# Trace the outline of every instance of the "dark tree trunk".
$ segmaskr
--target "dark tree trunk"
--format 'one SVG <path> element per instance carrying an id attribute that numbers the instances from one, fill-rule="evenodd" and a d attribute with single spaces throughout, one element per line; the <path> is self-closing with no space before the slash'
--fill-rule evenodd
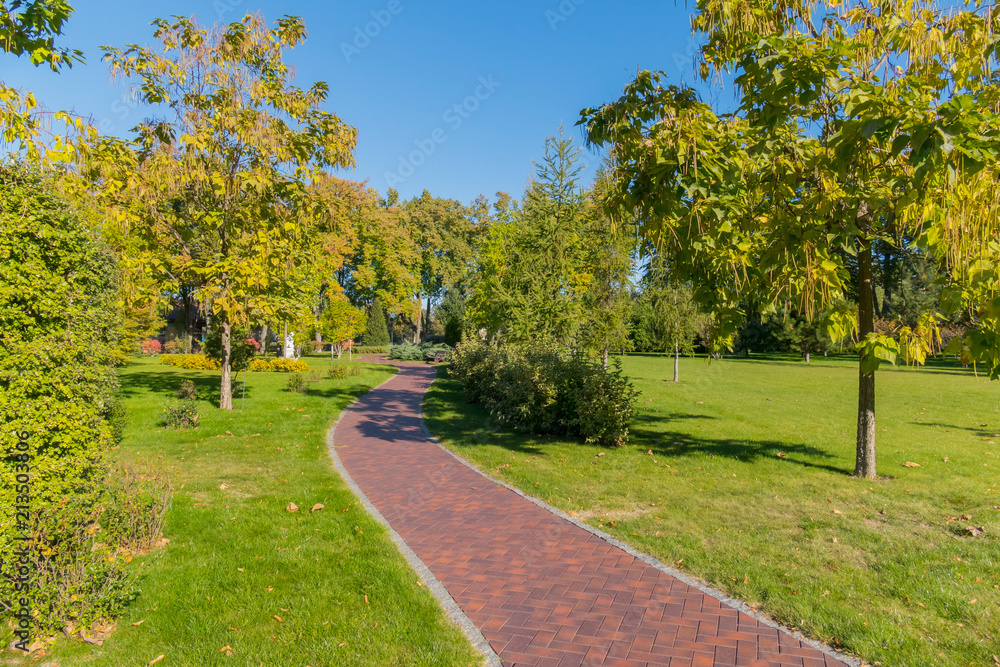
<path id="1" fill-rule="evenodd" d="M 431 314 L 432 300 L 430 295 L 428 295 L 427 299 L 426 320 L 426 324 L 424 328 L 424 334 L 425 340 L 431 329 Z"/>
<path id="2" fill-rule="evenodd" d="M 855 476 L 868 479 L 877 479 L 876 454 L 875 385 L 875 372 L 865 372 L 863 368 L 863 351 L 859 368 L 859 392 L 857 434 L 857 442 Z M 858 256 L 859 274 L 859 311 L 858 318 L 859 340 L 864 341 L 870 333 L 874 333 L 874 294 L 872 272 L 872 252 L 870 244 L 866 244 L 861 249 Z"/>
<path id="3" fill-rule="evenodd" d="M 232 395 L 231 321 L 229 321 L 228 314 L 220 314 L 222 356 L 221 363 L 221 376 L 220 409 L 227 410 L 233 410 Z"/>

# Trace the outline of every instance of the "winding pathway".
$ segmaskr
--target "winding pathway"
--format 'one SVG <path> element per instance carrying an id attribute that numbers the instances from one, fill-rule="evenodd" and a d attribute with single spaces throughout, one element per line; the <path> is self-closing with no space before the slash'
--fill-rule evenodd
<path id="1" fill-rule="evenodd" d="M 415 555 L 445 589 L 436 592 L 448 608 L 458 606 L 505 665 L 725 667 L 831 667 L 858 664 L 756 618 L 720 594 L 694 587 L 695 583 L 594 530 L 485 477 L 444 450 L 428 434 L 421 418 L 422 396 L 437 374 L 431 366 L 399 364 L 400 373 L 346 410 L 332 436 L 334 458 L 354 488 L 368 498 L 369 508 L 401 537 L 412 563 Z M 477 632 L 466 621 L 467 631 L 476 639 Z M 499 663 L 480 642 L 491 663 Z"/>

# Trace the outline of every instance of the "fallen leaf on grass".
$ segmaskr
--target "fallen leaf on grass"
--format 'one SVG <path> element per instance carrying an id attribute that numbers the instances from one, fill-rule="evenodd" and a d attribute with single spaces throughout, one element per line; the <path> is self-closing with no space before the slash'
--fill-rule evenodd
<path id="1" fill-rule="evenodd" d="M 291 502 L 287 505 L 286 510 L 291 513 L 297 512 L 299 508 L 296 504 L 295 504 Z"/>
<path id="2" fill-rule="evenodd" d="M 972 537 L 977 537 L 981 535 L 985 532 L 983 527 L 978 527 L 970 526 L 965 529 L 965 535 Z"/>
<path id="3" fill-rule="evenodd" d="M 346 645 L 346 642 L 340 642 L 342 643 L 338 644 L 338 648 L 343 647 Z"/>
<path id="4" fill-rule="evenodd" d="M 133 626 L 140 626 L 143 622 L 144 624 L 145 619 L 132 623 Z"/>
<path id="5" fill-rule="evenodd" d="M 970 606 L 971 605 L 973 605 L 977 603 L 979 601 L 975 598 L 974 598 L 969 601 Z"/>
<path id="6" fill-rule="evenodd" d="M 785 458 L 787 456 L 786 454 L 782 452 L 778 452 L 777 455 L 777 457 L 781 458 Z"/>
<path id="7" fill-rule="evenodd" d="M 317 503 L 312 507 L 311 512 L 315 512 L 320 510 L 325 509 L 325 505 Z"/>
<path id="8" fill-rule="evenodd" d="M 1000 667 L 1000 657 L 999 659 L 996 655 L 992 655 L 994 656 L 991 656 L 994 662 L 997 667 Z"/>
<path id="9" fill-rule="evenodd" d="M 364 599 L 366 604 L 370 604 L 369 601 L 369 599 L 367 595 L 364 595 Z"/>
<path id="10" fill-rule="evenodd" d="M 165 654 L 160 655 L 149 662 L 148 665 L 152 665 L 158 662 L 159 662 L 165 658 Z"/>
<path id="11" fill-rule="evenodd" d="M 280 616 L 274 615 L 273 618 L 279 622 L 279 623 L 284 621 L 283 620 Z"/>
<path id="12" fill-rule="evenodd" d="M 909 468 L 913 468 L 922 467 L 918 464 L 913 462 L 907 462 L 903 464 L 903 466 Z"/>
<path id="13" fill-rule="evenodd" d="M 227 645 L 217 651 L 217 653 L 221 653 L 226 652 L 227 656 L 231 656 L 232 654 L 232 650 L 231 646 Z"/>
<path id="14" fill-rule="evenodd" d="M 221 484 L 219 488 L 221 489 L 219 490 L 226 490 L 230 487 L 226 484 Z"/>
<path id="15" fill-rule="evenodd" d="M 834 509 L 833 512 L 835 514 L 839 514 L 837 515 L 843 514 L 843 512 L 839 510 Z"/>

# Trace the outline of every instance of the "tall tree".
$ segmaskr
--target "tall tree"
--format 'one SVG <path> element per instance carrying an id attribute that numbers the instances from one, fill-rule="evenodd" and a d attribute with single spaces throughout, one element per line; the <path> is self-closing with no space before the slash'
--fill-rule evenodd
<path id="1" fill-rule="evenodd" d="M 497 202 L 496 219 L 490 226 L 477 257 L 478 273 L 469 307 L 473 325 L 487 329 L 490 335 L 501 335 L 507 340 L 524 343 L 545 342 L 575 348 L 584 315 L 584 294 L 593 279 L 588 262 L 588 198 L 578 181 L 583 166 L 571 139 L 560 136 L 547 138 L 543 161 L 536 164 L 536 177 L 529 186 L 519 208 L 503 197 Z"/>
<path id="2" fill-rule="evenodd" d="M 420 257 L 417 266 L 420 284 L 416 299 L 419 312 L 427 317 L 417 316 L 414 343 L 420 342 L 429 327 L 433 300 L 439 299 L 447 288 L 463 278 L 468 271 L 472 260 L 473 229 L 470 210 L 459 202 L 432 197 L 426 189 L 422 195 L 405 203 L 403 207 L 403 217 Z M 426 310 L 421 306 L 426 298 Z"/>
<path id="3" fill-rule="evenodd" d="M 945 310 L 969 307 L 980 313 L 982 325 L 965 340 L 1000 377 L 1000 338 L 996 252 L 998 200 L 995 165 L 998 154 L 995 71 L 1000 17 L 987 2 L 943 7 L 929 0 L 846 3 L 814 1 L 710 0 L 700 3 L 692 25 L 704 36 L 702 75 L 735 70 L 741 105 L 734 114 L 717 114 L 691 90 L 662 84 L 665 75 L 642 72 L 617 102 L 582 113 L 592 143 L 613 145 L 616 208 L 644 219 L 643 233 L 686 279 L 696 280 L 698 300 L 714 313 L 722 334 L 716 344 L 726 345 L 742 319 L 741 297 L 750 293 L 766 303 L 788 302 L 810 318 L 832 304 L 826 324 L 837 338 L 855 334 L 860 348 L 856 476 L 876 479 L 875 372 L 882 361 L 922 361 L 937 334 L 937 313 L 928 312 L 896 338 L 874 331 L 875 244 L 910 238 L 945 268 L 952 283 L 940 303 Z M 857 312 L 835 305 L 851 288 L 844 256 L 857 257 Z"/>
<path id="4" fill-rule="evenodd" d="M 301 269 L 312 260 L 314 221 L 325 212 L 309 184 L 322 169 L 352 166 L 357 132 L 321 107 L 328 95 L 327 84 L 319 82 L 306 89 L 294 86 L 283 54 L 306 39 L 302 20 L 286 16 L 269 29 L 261 15 L 247 15 L 242 21 L 207 29 L 186 18 L 154 21 L 157 48 L 132 44 L 123 49 L 104 47 L 112 74 L 137 81 L 140 100 L 165 112 L 162 118 L 146 121 L 137 127 L 135 162 L 118 173 L 130 230 L 144 240 L 151 268 L 168 279 L 175 272 L 198 286 L 199 297 L 209 304 L 222 332 L 222 374 L 220 408 L 231 409 L 231 329 L 234 323 L 285 315 L 289 319 L 302 308 Z"/>

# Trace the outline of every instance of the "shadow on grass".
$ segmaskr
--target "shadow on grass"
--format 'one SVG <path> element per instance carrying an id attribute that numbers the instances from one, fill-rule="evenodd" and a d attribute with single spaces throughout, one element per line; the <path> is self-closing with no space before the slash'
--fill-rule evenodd
<path id="1" fill-rule="evenodd" d="M 130 398 L 136 395 L 148 392 L 166 399 L 176 399 L 176 391 L 184 381 L 190 381 L 197 387 L 199 394 L 198 402 L 217 403 L 220 390 L 221 376 L 212 377 L 192 376 L 190 371 L 165 367 L 154 373 L 137 373 L 123 374 L 120 378 L 120 392 L 122 397 Z M 234 390 L 234 398 L 242 398 L 242 383 L 243 379 L 242 374 Z M 254 388 L 248 384 L 245 397 L 250 398 Z"/>
<path id="2" fill-rule="evenodd" d="M 631 430 L 633 441 L 643 449 L 650 449 L 658 454 L 677 458 L 696 454 L 733 458 L 748 464 L 763 459 L 778 459 L 804 467 L 821 469 L 850 475 L 851 470 L 819 462 L 836 458 L 833 454 L 814 446 L 769 440 L 754 440 L 704 437 L 667 429 L 653 429 L 654 425 L 662 426 L 676 421 L 693 420 L 715 420 L 715 417 L 676 413 L 665 416 L 638 415 L 633 419 Z M 785 457 L 777 457 L 782 452 Z"/>
<path id="3" fill-rule="evenodd" d="M 926 427 L 941 428 L 946 430 L 965 431 L 984 439 L 992 439 L 998 437 L 997 432 L 1000 428 L 990 428 L 987 426 L 959 426 L 951 424 L 947 424 L 924 422 L 910 422 L 912 425 Z"/>

